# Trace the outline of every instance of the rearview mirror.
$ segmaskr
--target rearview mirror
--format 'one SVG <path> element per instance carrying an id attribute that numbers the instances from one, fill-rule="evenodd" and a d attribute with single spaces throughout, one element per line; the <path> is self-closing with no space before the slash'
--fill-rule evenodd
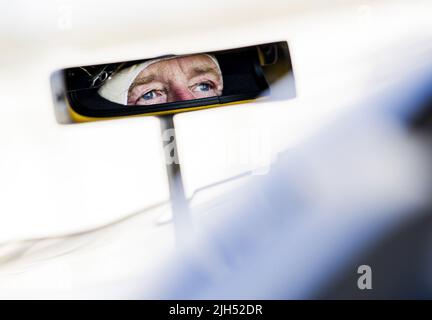
<path id="1" fill-rule="evenodd" d="M 184 55 L 169 55 L 155 58 L 99 65 L 75 67 L 61 70 L 54 74 L 51 80 L 53 88 L 60 87 L 53 81 L 62 81 L 63 94 L 55 94 L 59 104 L 63 99 L 73 119 L 99 118 L 116 117 L 143 114 L 148 115 L 170 114 L 179 112 L 224 105 L 237 102 L 269 96 L 271 91 L 271 86 L 278 78 L 292 72 L 287 42 L 279 42 L 236 49 Z M 287 88 L 287 93 L 295 91 Z"/>

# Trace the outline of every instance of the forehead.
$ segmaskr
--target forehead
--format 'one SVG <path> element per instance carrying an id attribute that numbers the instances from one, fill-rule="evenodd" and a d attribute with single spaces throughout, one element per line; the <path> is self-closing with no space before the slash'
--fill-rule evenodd
<path id="1" fill-rule="evenodd" d="M 184 56 L 162 61 L 157 62 L 151 65 L 142 71 L 140 75 L 147 75 L 151 73 L 156 73 L 171 71 L 176 71 L 178 72 L 180 68 L 182 72 L 187 73 L 197 68 L 205 68 L 218 69 L 215 63 L 208 55 L 199 54 L 201 55 Z"/>

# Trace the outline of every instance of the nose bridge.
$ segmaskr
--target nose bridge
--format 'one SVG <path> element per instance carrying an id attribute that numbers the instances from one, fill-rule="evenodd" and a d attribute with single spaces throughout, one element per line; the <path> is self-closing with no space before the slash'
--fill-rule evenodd
<path id="1" fill-rule="evenodd" d="M 171 102 L 195 99 L 188 87 L 188 80 L 178 61 L 174 61 L 171 67 L 171 72 L 169 81 L 170 85 L 168 96 L 168 102 Z"/>
<path id="2" fill-rule="evenodd" d="M 188 87 L 186 82 L 176 82 L 172 84 L 171 89 L 171 93 L 173 101 L 190 100 L 194 98 Z"/>

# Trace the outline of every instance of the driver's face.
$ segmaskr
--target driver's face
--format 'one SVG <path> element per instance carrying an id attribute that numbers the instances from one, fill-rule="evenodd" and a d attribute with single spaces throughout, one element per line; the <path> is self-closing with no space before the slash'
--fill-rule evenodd
<path id="1" fill-rule="evenodd" d="M 129 89 L 128 96 L 128 105 L 150 105 L 171 102 L 196 99 L 221 95 L 223 88 L 222 77 L 218 68 L 211 58 L 205 55 L 194 55 L 171 59 L 154 63 L 139 73 Z"/>

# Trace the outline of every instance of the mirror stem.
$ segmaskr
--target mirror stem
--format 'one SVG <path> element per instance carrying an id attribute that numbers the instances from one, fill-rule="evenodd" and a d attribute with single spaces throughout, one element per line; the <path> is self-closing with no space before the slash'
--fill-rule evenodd
<path id="1" fill-rule="evenodd" d="M 178 158 L 178 150 L 176 140 L 174 120 L 173 121 L 174 114 L 159 116 L 161 127 L 161 131 L 168 179 L 170 196 L 170 200 L 173 220 L 177 243 L 181 244 L 184 243 L 185 237 L 190 231 L 190 221 L 189 204 L 185 194 L 180 164 Z"/>

